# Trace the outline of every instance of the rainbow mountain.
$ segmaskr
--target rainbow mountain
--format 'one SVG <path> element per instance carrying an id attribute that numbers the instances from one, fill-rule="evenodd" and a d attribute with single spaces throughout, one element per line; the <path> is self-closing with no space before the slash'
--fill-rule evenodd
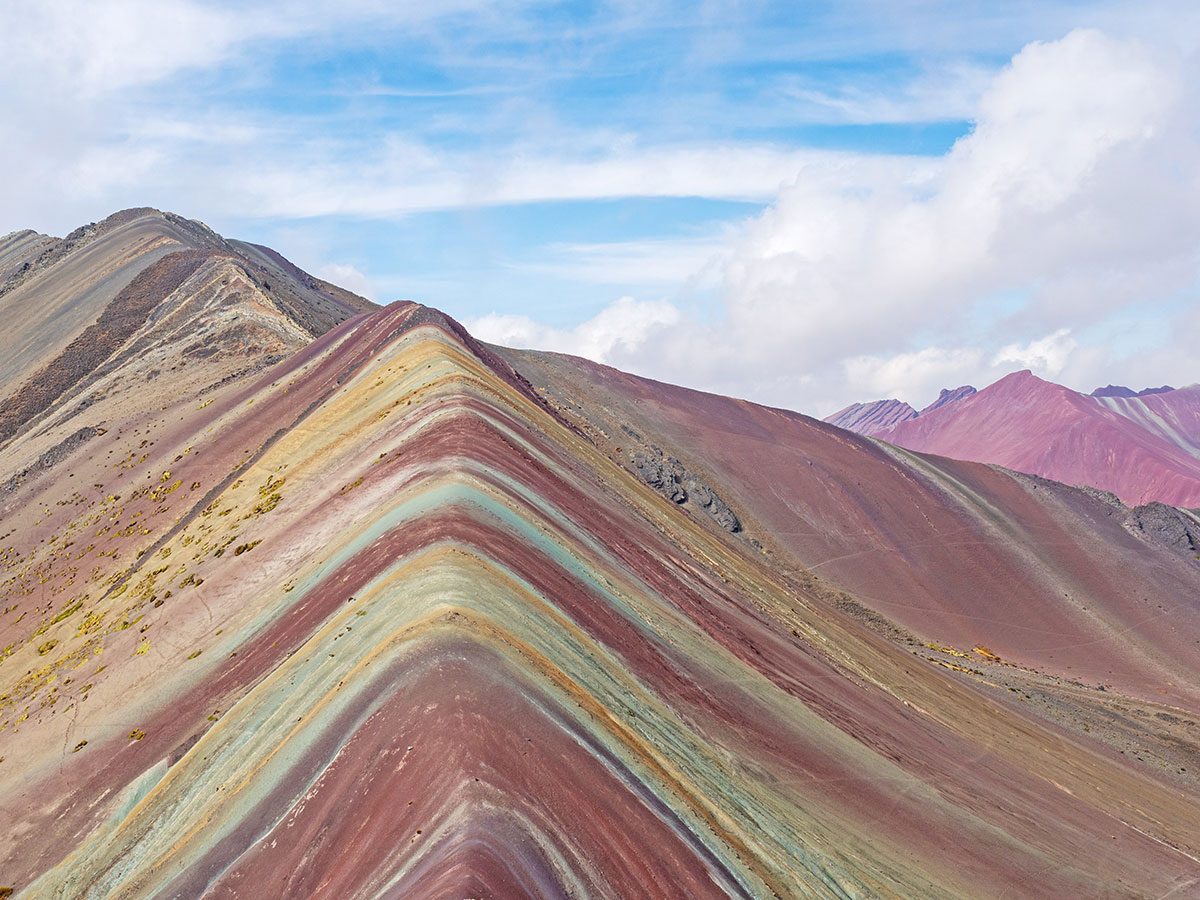
<path id="1" fill-rule="evenodd" d="M 1200 885 L 1199 732 L 1200 563 L 1162 533 L 1132 527 L 1108 498 L 1013 472 L 902 451 L 792 413 L 659 384 L 569 357 L 486 346 L 441 312 L 410 302 L 378 308 L 307 275 L 268 250 L 226 240 L 172 215 L 138 209 L 105 221 L 70 245 L 24 232 L 0 245 L 0 303 L 20 320 L 4 339 L 6 434 L 0 447 L 0 809 L 0 885 L 16 898 L 170 898 L 1157 897 Z"/>

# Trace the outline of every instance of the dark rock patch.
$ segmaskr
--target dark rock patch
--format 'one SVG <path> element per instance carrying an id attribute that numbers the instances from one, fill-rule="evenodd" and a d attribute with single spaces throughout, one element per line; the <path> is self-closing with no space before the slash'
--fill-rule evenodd
<path id="1" fill-rule="evenodd" d="M 50 407 L 58 398 L 87 377 L 143 325 L 155 307 L 180 286 L 210 257 L 211 251 L 189 250 L 168 254 L 138 274 L 102 312 L 95 324 L 89 326 L 58 356 L 14 393 L 0 402 L 0 442 L 6 441 Z"/>
<path id="2" fill-rule="evenodd" d="M 657 447 L 650 445 L 648 450 L 637 450 L 630 453 L 631 468 L 644 482 L 666 498 L 677 504 L 691 503 L 710 515 L 719 526 L 732 533 L 741 532 L 741 521 L 716 492 L 691 472 L 675 456 L 667 456 Z M 630 428 L 622 427 L 627 434 L 635 434 Z"/>
<path id="3" fill-rule="evenodd" d="M 1189 511 L 1176 508 L 1160 502 L 1152 502 L 1132 509 L 1129 514 L 1129 525 L 1153 542 L 1162 544 L 1178 551 L 1195 555 L 1200 554 L 1200 517 Z"/>
<path id="4" fill-rule="evenodd" d="M 91 426 L 87 426 L 78 430 L 40 456 L 37 461 L 10 476 L 0 487 L 0 496 L 5 496 L 14 492 L 27 480 L 37 477 L 68 457 L 80 446 L 100 434 L 104 433 L 104 429 Z"/>

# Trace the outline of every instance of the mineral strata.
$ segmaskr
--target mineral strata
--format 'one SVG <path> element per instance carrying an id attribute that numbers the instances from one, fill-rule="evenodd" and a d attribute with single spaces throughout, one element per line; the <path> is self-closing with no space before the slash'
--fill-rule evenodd
<path id="1" fill-rule="evenodd" d="M 1200 566 L 1188 552 L 1125 525 L 1105 498 L 1013 473 L 896 450 L 797 415 L 648 382 L 575 359 L 486 347 L 441 313 L 411 302 L 376 309 L 266 254 L 213 236 L 212 255 L 167 281 L 145 315 L 27 404 L 0 452 L 0 814 L 0 884 L 20 898 L 885 898 L 1186 896 L 1200 881 L 1196 722 L 1200 715 Z M 118 221 L 121 277 L 78 258 L 104 236 L 22 271 L 20 255 L 54 253 L 51 239 L 19 235 L 9 251 L 28 319 L 6 342 L 5 398 L 23 397 L 145 271 L 193 245 L 197 230 L 150 210 Z M 649 483 L 666 471 L 695 502 Z M 91 290 L 83 315 L 63 297 Z"/>

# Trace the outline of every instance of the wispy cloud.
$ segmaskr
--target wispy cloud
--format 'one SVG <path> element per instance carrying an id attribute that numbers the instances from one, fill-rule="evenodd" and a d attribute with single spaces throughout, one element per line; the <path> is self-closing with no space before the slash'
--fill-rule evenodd
<path id="1" fill-rule="evenodd" d="M 909 123 L 970 120 L 976 113 L 980 99 L 999 69 L 967 61 L 958 61 L 943 64 L 898 82 L 891 78 L 865 78 L 855 82 L 830 86 L 812 85 L 808 79 L 792 75 L 781 87 L 781 93 L 796 100 L 798 108 L 792 114 L 807 120 L 856 124 Z"/>
<path id="2" fill-rule="evenodd" d="M 730 246 L 730 229 L 722 229 L 720 234 L 677 239 L 574 244 L 551 244 L 543 248 L 536 262 L 512 262 L 509 267 L 521 273 L 572 281 L 609 285 L 630 285 L 668 287 L 714 287 L 719 281 Z"/>
<path id="3" fill-rule="evenodd" d="M 639 341 L 610 346 L 605 360 L 655 375 L 795 407 L 823 410 L 885 391 L 919 403 L 939 385 L 994 378 L 1008 369 L 1027 367 L 1086 386 L 1120 361 L 1077 340 L 1075 329 L 1182 292 L 1194 312 L 1200 224 L 1200 161 L 1192 60 L 1145 43 L 1080 29 L 1057 41 L 1031 43 L 992 79 L 977 101 L 974 130 L 938 161 L 888 160 L 893 167 L 808 167 L 737 240 L 724 268 L 724 317 L 709 325 L 682 315 L 667 328 L 644 328 Z M 1026 292 L 1028 302 L 1016 311 L 1004 307 L 985 336 L 975 334 L 979 308 L 1014 292 Z M 1177 367 L 1150 380 L 1192 381 L 1196 377 Z M 1164 346 L 1163 360 L 1179 367 L 1183 355 Z"/>
<path id="4" fill-rule="evenodd" d="M 428 288 L 433 296 L 482 297 L 461 311 L 495 333 L 586 353 L 665 377 L 808 409 L 883 389 L 918 394 L 939 380 L 967 380 L 1022 361 L 1083 380 L 1117 358 L 1095 325 L 1142 302 L 1168 297 L 1157 355 L 1174 380 L 1190 362 L 1180 340 L 1192 335 L 1200 223 L 1195 46 L 1200 10 L 1179 0 L 1135 4 L 1108 0 L 1011 5 L 930 0 L 859 0 L 827 5 L 633 3 L 449 2 L 270 0 L 248 8 L 231 0 L 15 0 L 0 7 L 0 163 L 7 176 L 0 231 L 31 226 L 60 233 L 121 207 L 146 203 L 277 235 L 311 267 L 366 289 Z M 415 252 L 378 239 L 361 252 L 300 237 L 312 222 L 398 226 L 416 219 L 441 229 L 443 265 L 406 278 Z M 730 212 L 724 226 L 704 230 L 680 212 L 654 229 L 610 214 L 616 205 L 643 210 L 635 198 L 702 198 L 759 205 Z M 573 314 L 557 303 L 553 329 L 530 317 L 547 285 L 570 283 L 591 298 Z M 885 126 L 918 134 L 929 123 L 950 123 L 921 155 L 892 154 L 879 144 Z M 470 224 L 498 209 L 529 209 L 518 232 L 499 241 Z M 525 306 L 497 306 L 474 282 L 504 289 Z M 988 299 L 1001 295 L 1029 297 L 1015 310 Z M 467 257 L 473 286 L 441 292 L 462 278 Z M 828 127 L 824 150 L 813 145 L 812 126 Z"/>

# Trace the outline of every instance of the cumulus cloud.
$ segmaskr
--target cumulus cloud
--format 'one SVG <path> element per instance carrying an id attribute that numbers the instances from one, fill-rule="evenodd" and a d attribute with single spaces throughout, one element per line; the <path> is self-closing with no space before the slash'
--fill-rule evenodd
<path id="1" fill-rule="evenodd" d="M 1108 377 L 1098 368 L 1114 361 L 1102 354 L 1086 354 L 1092 368 L 1071 365 L 1079 346 L 1069 330 L 1139 304 L 1195 290 L 1200 242 L 1200 163 L 1193 62 L 1160 47 L 1079 29 L 1056 41 L 1026 46 L 981 94 L 972 131 L 937 162 L 891 159 L 892 168 L 803 169 L 766 212 L 747 226 L 724 270 L 725 319 L 713 327 L 685 321 L 625 355 L 623 362 L 662 377 L 701 379 L 712 388 L 802 408 L 829 407 L 874 393 L 899 394 L 919 405 L 936 386 L 989 378 L 1002 368 L 1032 368 L 1047 376 Z M 1026 296 L 1019 309 L 995 297 Z M 681 342 L 704 352 L 684 353 Z"/>
<path id="2" fill-rule="evenodd" d="M 664 301 L 638 301 L 631 297 L 622 297 L 593 317 L 573 328 L 557 329 L 542 325 L 525 316 L 495 314 L 468 320 L 464 323 L 473 334 L 486 341 L 512 347 L 544 349 L 581 356 L 597 361 L 606 362 L 644 345 L 648 336 L 680 321 L 681 313 L 674 305 Z"/>
<path id="3" fill-rule="evenodd" d="M 363 297 L 373 301 L 377 299 L 377 292 L 374 285 L 364 272 L 350 264 L 329 263 L 316 269 L 315 274 L 322 279 L 358 294 Z"/>
<path id="4" fill-rule="evenodd" d="M 956 348 L 928 347 L 918 351 L 887 356 L 854 356 L 844 360 L 845 379 L 851 388 L 859 392 L 857 396 L 873 398 L 905 396 L 915 398 L 935 393 L 942 387 L 955 386 L 964 372 L 978 372 L 984 353 L 978 348 Z"/>
<path id="5" fill-rule="evenodd" d="M 1075 32 L 1057 43 L 1032 45 L 1021 52 L 984 95 L 973 133 L 956 143 L 937 176 L 907 184 L 826 185 L 801 176 L 750 230 L 730 271 L 731 315 L 746 330 L 764 318 L 775 322 L 775 339 L 807 339 L 825 355 L 845 351 L 846 345 L 885 344 L 898 329 L 960 314 L 968 301 L 996 291 L 1037 285 L 1036 307 L 1062 308 L 1063 281 L 1104 284 L 1107 272 L 1087 273 L 1099 262 L 1154 265 L 1159 246 L 1169 227 L 1194 218 L 1192 196 L 1172 198 L 1151 163 L 1160 149 L 1154 142 L 1167 129 L 1179 92 L 1146 48 L 1111 40 L 1095 32 Z M 1195 147 L 1177 147 L 1176 160 L 1182 163 Z"/>
<path id="6" fill-rule="evenodd" d="M 1050 377 L 1058 376 L 1063 370 L 1078 345 L 1071 335 L 1070 329 L 1063 328 L 1052 334 L 1023 344 L 1010 344 L 998 351 L 992 359 L 992 365 L 1018 369 L 1027 368 Z"/>
<path id="7" fill-rule="evenodd" d="M 483 0 L 437 4 L 274 0 L 247 10 L 232 2 L 184 0 L 12 0 L 0 10 L 0 165 L 7 174 L 3 214 L 11 228 L 32 226 L 60 233 L 136 200 L 207 218 L 396 218 L 425 210 L 630 197 L 700 197 L 771 202 L 735 234 L 694 240 L 556 244 L 528 273 L 597 284 L 613 279 L 650 286 L 671 300 L 625 297 L 576 327 L 550 327 L 520 315 L 493 315 L 470 322 L 487 339 L 578 353 L 663 378 L 815 412 L 888 393 L 922 406 L 940 386 L 989 380 L 1009 368 L 1027 367 L 1081 387 L 1123 378 L 1137 383 L 1194 381 L 1200 236 L 1200 73 L 1194 48 L 1198 13 L 1174 1 L 1091 18 L 1111 28 L 1073 30 L 1058 40 L 1029 43 L 1000 71 L 965 62 L 932 67 L 899 87 L 790 83 L 781 93 L 798 122 L 880 123 L 971 118 L 974 128 L 941 158 L 837 152 L 732 138 L 732 119 L 705 128 L 654 135 L 565 122 L 535 105 L 497 111 L 536 133 L 479 131 L 489 152 L 420 129 L 356 135 L 353 128 L 310 132 L 311 121 L 231 103 L 207 78 L 226 65 L 253 87 L 257 57 L 331 40 L 350 29 L 418 33 L 433 17 L 475 11 L 479 26 L 522 44 L 523 0 L 491 7 Z M 838 5 L 843 27 L 809 34 L 811 55 L 840 40 L 941 53 L 957 47 L 989 54 L 1013 40 L 1011 16 L 928 3 Z M 1144 353 L 1096 342 L 1088 327 L 1131 314 L 1141 303 L 1162 320 L 1164 338 Z M 671 288 L 692 280 L 720 292 L 720 315 L 699 317 Z M 772 63 L 797 55 L 795 45 L 756 45 L 739 34 L 727 44 Z M 355 267 L 331 263 L 320 274 L 364 294 L 371 281 Z M 1079 4 L 1047 3 L 1035 7 L 1053 23 L 1077 16 Z M 434 40 L 460 65 L 481 42 Z M 726 60 L 722 35 L 702 51 Z M 545 61 L 530 60 L 531 79 L 546 74 Z M 915 15 L 918 26 L 899 33 L 896 24 Z M 518 54 L 501 59 L 505 71 L 518 66 Z M 438 127 L 461 132 L 467 124 L 442 121 Z"/>

